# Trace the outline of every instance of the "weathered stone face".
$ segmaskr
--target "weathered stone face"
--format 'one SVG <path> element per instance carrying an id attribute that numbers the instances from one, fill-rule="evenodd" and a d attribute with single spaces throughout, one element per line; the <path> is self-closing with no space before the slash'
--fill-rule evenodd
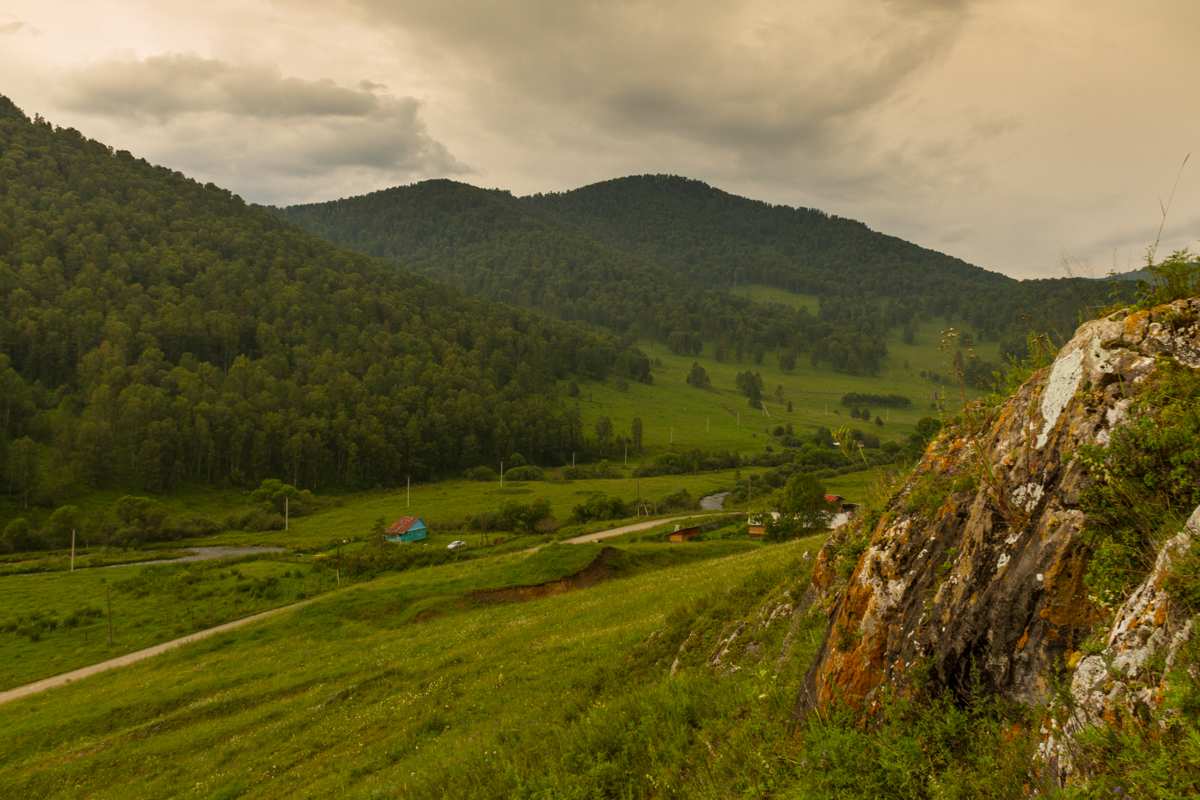
<path id="1" fill-rule="evenodd" d="M 1125 422 L 1130 405 L 1155 365 L 1155 355 L 1170 355 L 1187 366 L 1200 367 L 1200 300 L 1188 300 L 1133 314 L 1120 313 L 1081 326 L 1050 367 L 1041 370 L 997 409 L 972 408 L 973 420 L 947 430 L 931 445 L 901 490 L 893 496 L 846 584 L 839 587 L 833 563 L 841 536 L 834 535 L 818 557 L 812 595 L 831 599 L 827 632 L 797 703 L 797 714 L 841 696 L 870 708 L 880 685 L 966 693 L 977 686 L 1011 700 L 1037 704 L 1048 697 L 1047 677 L 1053 665 L 1076 665 L 1078 647 L 1100 621 L 1096 605 L 1088 600 L 1083 578 L 1090 554 L 1081 537 L 1080 491 L 1089 479 L 1084 466 L 1072 456 L 1081 444 L 1107 444 L 1111 430 Z M 961 484 L 935 509 L 911 509 L 916 500 L 938 485 Z M 976 487 L 961 487 L 963 475 L 978 476 Z"/>
<path id="2" fill-rule="evenodd" d="M 1195 538 L 1200 535 L 1200 508 L 1196 508 L 1182 531 L 1163 545 L 1150 574 L 1118 609 L 1109 626 L 1104 648 L 1098 653 L 1079 659 L 1071 678 L 1071 706 L 1061 726 L 1051 718 L 1046 738 L 1037 754 L 1052 776 L 1061 781 L 1079 772 L 1086 772 L 1088 765 L 1077 763 L 1075 739 L 1085 728 L 1113 724 L 1126 716 L 1157 708 L 1165 688 L 1166 675 L 1173 667 L 1180 650 L 1193 634 L 1193 623 L 1172 599 L 1164 585 L 1174 561 L 1186 554 Z M 1152 668 L 1153 660 L 1163 656 L 1159 671 Z"/>

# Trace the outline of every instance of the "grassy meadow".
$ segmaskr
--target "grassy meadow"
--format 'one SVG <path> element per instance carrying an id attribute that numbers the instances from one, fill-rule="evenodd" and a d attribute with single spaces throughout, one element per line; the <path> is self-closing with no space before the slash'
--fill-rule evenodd
<path id="1" fill-rule="evenodd" d="M 474 606 L 462 596 L 470 589 L 551 574 L 569 564 L 528 565 L 529 560 L 597 552 L 599 548 L 558 546 L 527 554 L 446 565 L 383 578 L 338 591 L 292 611 L 146 661 L 0 707 L 0 722 L 6 730 L 0 796 L 108 797 L 373 797 L 517 797 L 530 782 L 636 782 L 641 797 L 658 781 L 678 782 L 682 756 L 700 762 L 721 734 L 708 732 L 736 702 L 751 701 L 750 714 L 782 723 L 804 658 L 780 672 L 747 673 L 724 687 L 702 668 L 708 648 L 680 649 L 679 637 L 700 621 L 709 647 L 735 601 L 743 605 L 781 583 L 802 584 L 808 576 L 798 554 L 819 544 L 819 538 L 770 547 L 731 543 L 628 546 L 628 575 L 585 590 L 520 604 Z M 646 770 L 627 772 L 618 765 L 628 747 L 651 757 Z M 572 765 L 586 743 L 589 763 L 575 776 Z M 665 682 L 677 648 L 685 667 Z M 655 645 L 654 632 L 673 635 L 666 650 Z M 639 703 L 649 703 L 650 717 L 633 716 Z M 545 784 L 538 796 L 567 796 Z"/>
<path id="2" fill-rule="evenodd" d="M 615 382 L 580 381 L 578 401 L 586 423 L 591 426 L 600 415 L 610 417 L 616 434 L 628 436 L 634 416 L 643 421 L 643 451 L 648 454 L 689 447 L 745 453 L 762 452 L 771 445 L 768 432 L 776 426 L 792 423 L 797 435 L 809 434 L 817 426 L 869 429 L 886 440 L 904 440 L 922 417 L 938 415 L 931 406 L 935 390 L 943 397 L 949 392 L 951 408 L 956 407 L 957 384 L 939 386 L 920 376 L 922 371 L 946 375 L 951 369 L 948 357 L 940 349 L 945 322 L 933 321 L 918 328 L 912 344 L 904 344 L 900 328 L 890 330 L 885 339 L 889 354 L 878 376 L 851 376 L 823 367 L 814 369 L 803 352 L 791 372 L 780 370 L 776 353 L 769 351 L 758 365 L 748 353 L 739 363 L 730 352 L 723 361 L 717 361 L 709 344 L 699 356 L 672 354 L 663 344 L 646 339 L 638 344 L 660 366 L 653 369 L 654 385 L 630 383 L 626 390 L 617 390 Z M 883 427 L 852 418 L 840 404 L 841 396 L 849 392 L 906 395 L 913 404 L 903 409 L 872 408 L 871 413 L 886 419 Z M 817 309 L 816 298 L 763 286 L 744 288 L 752 299 Z M 736 390 L 736 374 L 748 370 L 763 375 L 765 413 L 750 409 L 747 398 Z M 702 365 L 712 384 L 710 389 L 700 389 L 685 383 L 693 363 Z M 976 356 L 999 364 L 999 344 L 991 341 L 974 348 Z M 624 452 L 609 454 L 612 463 L 622 464 Z M 782 400 L 776 398 L 775 389 L 782 386 Z M 969 399 L 981 393 L 968 390 Z M 635 463 L 638 456 L 631 454 L 628 461 Z"/>
<path id="3" fill-rule="evenodd" d="M 0 583 L 0 691 L 146 648 L 196 631 L 326 592 L 336 584 L 333 576 L 278 557 L 135 566 L 7 576 Z M 112 645 L 108 640 L 109 602 L 111 599 Z"/>

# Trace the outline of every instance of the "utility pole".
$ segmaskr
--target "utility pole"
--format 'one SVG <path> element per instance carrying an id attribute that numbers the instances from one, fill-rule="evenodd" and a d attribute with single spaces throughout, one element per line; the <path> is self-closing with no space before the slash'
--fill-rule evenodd
<path id="1" fill-rule="evenodd" d="M 643 504 L 642 497 L 640 489 L 640 478 L 636 482 L 638 498 L 638 516 L 640 517 L 643 508 Z"/>
<path id="2" fill-rule="evenodd" d="M 504 462 L 500 460 L 500 488 L 503 489 L 504 477 Z"/>
<path id="3" fill-rule="evenodd" d="M 673 426 L 671 426 L 670 429 L 670 444 L 673 445 Z"/>
<path id="4" fill-rule="evenodd" d="M 74 573 L 75 553 L 76 532 L 74 528 L 72 530 L 71 557 L 71 561 L 70 572 Z"/>
<path id="5" fill-rule="evenodd" d="M 290 498 L 285 496 L 285 531 L 289 531 L 289 502 Z"/>

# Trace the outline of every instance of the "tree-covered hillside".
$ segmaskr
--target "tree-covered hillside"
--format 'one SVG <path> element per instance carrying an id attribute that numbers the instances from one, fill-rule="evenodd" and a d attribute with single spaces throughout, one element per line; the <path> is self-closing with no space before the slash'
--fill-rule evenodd
<path id="1" fill-rule="evenodd" d="M 332 245 L 273 217 L 212 184 L 203 185 L 40 119 L 30 120 L 6 99 L 0 97 L 0 419 L 4 476 L 10 495 L 61 503 L 80 487 L 136 482 L 148 491 L 164 491 L 187 479 L 280 477 L 299 486 L 395 484 L 520 454 L 539 463 L 563 463 L 581 443 L 579 417 L 555 401 L 555 380 L 572 374 L 601 377 L 614 371 L 631 380 L 648 380 L 647 357 L 612 340 L 491 302 Z"/>
<path id="2" fill-rule="evenodd" d="M 887 326 L 871 313 L 839 324 L 818 320 L 813 312 L 754 302 L 722 291 L 712 292 L 683 276 L 637 255 L 630 255 L 546 221 L 539 212 L 504 192 L 484 190 L 447 180 L 435 180 L 336 201 L 271 210 L 278 215 L 337 244 L 387 259 L 400 266 L 503 302 L 541 311 L 563 319 L 600 325 L 629 338 L 649 337 L 664 343 L 677 353 L 704 352 L 732 359 L 762 358 L 763 351 L 780 351 L 786 359 L 804 353 L 808 358 L 854 374 L 875 372 L 886 352 L 880 337 Z"/>
<path id="3" fill-rule="evenodd" d="M 546 218 L 621 251 L 647 259 L 700 285 L 734 290 L 738 284 L 759 283 L 821 297 L 820 319 L 827 322 L 856 326 L 866 316 L 881 316 L 887 326 L 906 324 L 916 313 L 928 317 L 963 316 L 980 337 L 996 341 L 1018 331 L 1023 339 L 1027 324 L 1065 337 L 1078 325 L 1080 305 L 1112 302 L 1093 286 L 1080 286 L 1074 279 L 1018 281 L 868 228 L 865 224 L 812 209 L 774 205 L 729 194 L 699 181 L 668 175 L 643 175 L 610 180 L 563 193 L 533 195 L 521 200 Z"/>
<path id="4" fill-rule="evenodd" d="M 887 330 L 937 320 L 967 328 L 978 340 L 1009 340 L 1006 350 L 1019 354 L 1030 329 L 1060 338 L 1075 328 L 1082 307 L 1111 303 L 1108 285 L 1082 280 L 1017 281 L 817 210 L 772 205 L 731 195 L 698 181 L 671 176 L 639 176 L 608 181 L 569 192 L 519 198 L 442 179 L 324 203 L 269 210 L 329 240 L 502 302 L 604 327 L 629 338 L 651 337 L 678 352 L 703 352 L 739 359 L 771 350 L 785 365 L 802 356 L 812 364 L 854 374 L 874 374 L 887 353 L 882 336 Z M 746 284 L 763 284 L 819 297 L 819 307 L 796 311 L 749 300 L 737 291 Z"/>

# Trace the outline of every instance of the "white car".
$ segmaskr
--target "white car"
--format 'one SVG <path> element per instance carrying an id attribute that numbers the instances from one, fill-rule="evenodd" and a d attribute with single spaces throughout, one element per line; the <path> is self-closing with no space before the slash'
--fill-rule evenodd
<path id="1" fill-rule="evenodd" d="M 456 540 L 447 545 L 447 549 L 456 550 L 463 547 L 467 546 L 467 542 L 460 540 Z"/>

